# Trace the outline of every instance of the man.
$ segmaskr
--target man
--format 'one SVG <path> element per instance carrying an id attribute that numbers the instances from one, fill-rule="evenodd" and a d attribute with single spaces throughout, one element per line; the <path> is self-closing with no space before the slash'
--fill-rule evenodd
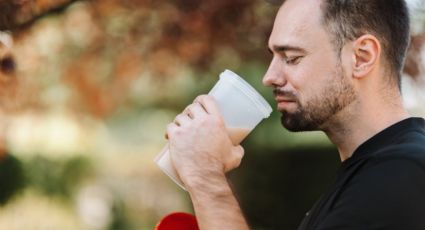
<path id="1" fill-rule="evenodd" d="M 274 89 L 277 108 L 282 114 L 282 125 L 290 131 L 323 130 L 338 149 L 342 163 L 334 187 L 319 200 L 307 214 L 298 229 L 425 229 L 425 121 L 421 118 L 411 118 L 403 107 L 400 89 L 400 76 L 409 39 L 409 23 L 408 12 L 404 0 L 286 0 L 279 9 L 268 45 L 273 57 L 269 68 L 263 79 L 264 84 Z M 198 221 L 201 229 L 249 229 L 246 222 L 227 182 L 224 169 L 237 167 L 243 155 L 243 148 L 232 145 L 213 99 L 207 96 L 200 96 L 167 127 L 172 160 L 192 199 Z"/>

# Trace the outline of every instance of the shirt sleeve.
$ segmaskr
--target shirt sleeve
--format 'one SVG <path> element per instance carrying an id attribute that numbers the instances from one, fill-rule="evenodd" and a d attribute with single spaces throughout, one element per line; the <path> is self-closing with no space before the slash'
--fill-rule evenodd
<path id="1" fill-rule="evenodd" d="M 326 218 L 315 229 L 321 230 L 332 230 L 336 229 L 353 230 L 370 230 L 374 229 L 397 230 L 403 229 L 416 230 L 425 230 L 425 170 L 421 164 L 413 160 L 396 158 L 398 159 L 373 160 L 365 165 L 361 172 L 353 177 L 348 185 L 342 190 Z"/>

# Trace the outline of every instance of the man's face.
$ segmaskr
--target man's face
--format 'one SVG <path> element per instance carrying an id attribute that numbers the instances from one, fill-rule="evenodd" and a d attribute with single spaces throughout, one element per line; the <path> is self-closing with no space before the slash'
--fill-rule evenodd
<path id="1" fill-rule="evenodd" d="M 331 37 L 327 32 L 321 22 L 320 0 L 288 0 L 280 9 L 276 17 L 272 33 L 269 40 L 269 48 L 274 55 L 263 81 L 266 86 L 273 87 L 278 110 L 282 113 L 282 123 L 289 131 L 306 131 L 322 129 L 327 129 L 326 125 L 341 111 L 356 99 L 356 95 L 350 79 L 351 72 L 344 68 L 344 62 L 339 56 L 332 43 Z"/>

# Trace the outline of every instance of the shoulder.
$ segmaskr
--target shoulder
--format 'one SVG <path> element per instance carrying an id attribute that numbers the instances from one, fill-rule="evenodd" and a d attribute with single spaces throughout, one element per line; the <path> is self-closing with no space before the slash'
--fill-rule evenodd
<path id="1" fill-rule="evenodd" d="M 369 194 L 375 194 L 378 196 L 383 196 L 379 193 L 385 193 L 384 198 L 386 195 L 401 196 L 400 198 L 395 197 L 395 202 L 400 201 L 404 202 L 401 198 L 405 196 L 411 195 L 416 192 L 422 192 L 415 195 L 420 196 L 424 202 L 425 207 L 425 182 L 425 132 L 412 132 L 407 135 L 402 136 L 394 143 L 387 146 L 383 146 L 380 150 L 376 152 L 368 159 L 364 161 L 364 163 L 346 185 L 348 190 L 351 187 L 358 190 L 363 190 Z"/>
<path id="2" fill-rule="evenodd" d="M 394 149 L 390 152 L 381 155 L 377 155 L 366 161 L 364 165 L 351 179 L 346 185 L 348 190 L 351 189 L 362 191 L 366 194 L 380 196 L 394 196 L 394 202 L 401 201 L 403 197 L 413 195 L 416 191 L 416 195 L 423 199 L 425 207 L 425 184 L 425 149 L 417 152 L 415 148 L 411 148 L 410 151 L 408 150 L 399 151 Z"/>
<path id="3" fill-rule="evenodd" d="M 422 217 L 425 212 L 425 160 L 423 156 L 424 152 L 407 156 L 403 156 L 395 153 L 384 156 L 377 156 L 369 161 L 348 181 L 342 187 L 334 203 L 328 216 L 320 229 L 329 229 L 336 226 L 343 226 L 339 229 L 410 229 L 414 230 L 425 229 L 425 218 Z"/>
<path id="4" fill-rule="evenodd" d="M 423 216 L 425 209 L 425 133 L 421 131 L 406 133 L 394 139 L 394 142 L 382 147 L 370 157 L 359 162 L 359 167 L 356 167 L 338 188 L 327 216 L 317 229 L 366 229 L 400 229 L 421 230 L 425 229 L 425 219 Z"/>
<path id="5" fill-rule="evenodd" d="M 419 163 L 425 164 L 425 127 L 421 127 L 425 125 L 425 120 L 416 118 L 414 119 L 408 119 L 412 124 L 409 125 L 410 128 L 402 132 L 401 131 L 396 135 L 390 136 L 384 143 L 386 144 L 381 143 L 378 150 L 372 154 L 371 162 L 379 163 L 383 163 L 388 160 L 410 160 Z"/>
<path id="6" fill-rule="evenodd" d="M 401 199 L 415 196 L 422 200 L 425 207 L 425 182 L 425 137 L 424 142 L 412 141 L 396 144 L 383 148 L 377 152 L 369 159 L 365 161 L 364 165 L 351 180 L 348 184 L 359 190 L 363 190 L 369 194 L 379 196 L 390 198 L 394 198 L 393 203 L 399 202 L 402 204 L 408 201 Z"/>
<path id="7" fill-rule="evenodd" d="M 389 167 L 404 168 L 407 170 L 411 169 L 413 171 L 419 168 L 425 172 L 425 135 L 423 136 L 417 136 L 403 137 L 406 138 L 410 138 L 410 140 L 384 147 L 378 151 L 368 160 L 367 165 L 369 167 L 385 167 L 387 164 Z"/>

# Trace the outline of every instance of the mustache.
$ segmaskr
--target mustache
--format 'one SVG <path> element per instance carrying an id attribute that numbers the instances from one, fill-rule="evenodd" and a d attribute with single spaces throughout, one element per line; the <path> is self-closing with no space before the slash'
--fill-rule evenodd
<path id="1" fill-rule="evenodd" d="M 295 100 L 295 101 L 297 100 L 297 96 L 294 92 L 290 91 L 283 90 L 278 88 L 275 88 L 273 91 L 273 93 L 275 97 L 277 96 L 281 96 L 286 98 Z"/>

